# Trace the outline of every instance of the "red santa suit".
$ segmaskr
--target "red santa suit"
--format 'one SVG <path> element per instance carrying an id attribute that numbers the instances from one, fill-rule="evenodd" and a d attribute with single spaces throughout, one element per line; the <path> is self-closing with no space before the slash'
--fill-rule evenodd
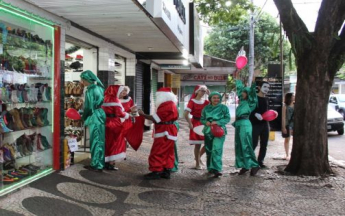
<path id="1" fill-rule="evenodd" d="M 188 111 L 193 116 L 191 120 L 193 127 L 194 128 L 203 124 L 200 121 L 202 111 L 205 106 L 209 104 L 209 101 L 204 99 L 198 100 L 195 99 L 199 90 L 203 89 L 207 90 L 207 87 L 203 85 L 197 85 L 195 88 L 191 98 L 186 108 L 185 107 L 185 111 Z M 204 142 L 204 136 L 199 135 L 194 132 L 194 130 L 190 130 L 189 139 L 189 143 L 190 145 L 203 144 Z"/>
<path id="2" fill-rule="evenodd" d="M 156 105 L 157 109 L 153 117 L 155 121 L 154 134 L 154 142 L 150 152 L 149 161 L 149 170 L 153 172 L 161 172 L 165 169 L 172 169 L 174 166 L 175 155 L 174 154 L 174 144 L 177 139 L 177 135 L 178 131 L 174 123 L 178 119 L 177 102 L 176 96 L 172 93 L 170 88 L 162 88 L 157 91 L 156 96 Z"/>
<path id="3" fill-rule="evenodd" d="M 111 85 L 106 89 L 105 93 L 104 102 L 102 107 L 106 114 L 106 123 L 105 146 L 105 162 L 109 162 L 126 158 L 126 147 L 125 138 L 123 134 L 124 126 L 125 119 L 129 119 L 129 114 L 125 112 L 124 108 L 123 108 L 119 99 L 118 98 L 118 94 L 120 86 L 118 85 Z"/>
<path id="4" fill-rule="evenodd" d="M 125 112 L 130 113 L 131 111 L 131 109 L 129 109 L 135 105 L 131 97 L 126 98 L 128 99 L 120 99 L 122 105 L 125 110 Z M 126 86 L 120 86 L 118 95 L 120 95 L 121 92 L 126 88 L 127 88 L 127 93 L 131 92 L 130 91 L 130 89 Z"/>

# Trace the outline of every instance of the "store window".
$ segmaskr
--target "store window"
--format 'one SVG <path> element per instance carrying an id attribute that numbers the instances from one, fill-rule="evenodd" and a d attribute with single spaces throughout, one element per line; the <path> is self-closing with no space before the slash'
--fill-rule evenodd
<path id="1" fill-rule="evenodd" d="M 54 90 L 53 86 L 54 82 L 54 54 L 53 50 L 54 44 L 54 28 L 47 21 L 41 20 L 37 17 L 33 18 L 22 11 L 0 2 L 0 98 L 1 102 L 0 131 L 0 194 L 11 189 L 14 186 L 19 185 L 44 175 L 52 171 L 53 159 L 53 136 Z"/>

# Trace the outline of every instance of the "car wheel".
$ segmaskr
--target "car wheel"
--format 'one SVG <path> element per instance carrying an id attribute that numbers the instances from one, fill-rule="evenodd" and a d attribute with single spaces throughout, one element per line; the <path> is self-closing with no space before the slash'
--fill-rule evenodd
<path id="1" fill-rule="evenodd" d="M 343 135 L 344 133 L 344 128 L 343 128 L 341 129 L 340 129 L 337 131 L 339 135 Z"/>
<path id="2" fill-rule="evenodd" d="M 345 114 L 344 110 L 339 110 L 339 112 L 343 117 L 344 121 L 345 119 Z"/>

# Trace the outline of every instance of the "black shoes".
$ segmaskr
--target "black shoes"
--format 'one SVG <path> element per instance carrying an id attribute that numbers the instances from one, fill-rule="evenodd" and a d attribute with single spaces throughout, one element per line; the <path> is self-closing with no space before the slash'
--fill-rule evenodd
<path id="1" fill-rule="evenodd" d="M 214 171 L 214 178 L 218 178 L 218 177 L 222 176 L 222 173 L 217 171 Z"/>
<path id="2" fill-rule="evenodd" d="M 109 164 L 111 163 L 106 162 L 104 168 L 107 170 L 116 171 L 119 169 L 113 164 Z"/>
<path id="3" fill-rule="evenodd" d="M 91 167 L 93 166 L 88 165 L 83 167 L 86 169 L 94 172 L 102 173 L 100 172 L 104 171 L 102 169 L 98 169 Z"/>
<path id="4" fill-rule="evenodd" d="M 256 168 L 252 168 L 250 174 L 251 176 L 255 176 L 260 169 L 260 167 L 254 167 Z"/>
<path id="5" fill-rule="evenodd" d="M 267 166 L 262 163 L 259 163 L 260 168 L 263 169 L 267 169 Z"/>
<path id="6" fill-rule="evenodd" d="M 168 169 L 164 169 L 164 171 L 160 173 L 160 177 L 166 179 L 170 179 L 170 177 L 171 171 Z"/>
<path id="7" fill-rule="evenodd" d="M 160 173 L 158 172 L 151 172 L 151 173 L 144 175 L 144 178 L 147 180 L 156 180 L 161 178 Z"/>
<path id="8" fill-rule="evenodd" d="M 243 168 L 242 168 L 238 174 L 238 175 L 242 175 L 246 173 L 246 172 L 250 170 Z"/>

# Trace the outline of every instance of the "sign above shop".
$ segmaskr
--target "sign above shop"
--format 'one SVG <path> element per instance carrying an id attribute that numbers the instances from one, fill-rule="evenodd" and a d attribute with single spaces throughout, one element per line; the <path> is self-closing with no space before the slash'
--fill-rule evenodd
<path id="1" fill-rule="evenodd" d="M 186 10 L 184 5 L 182 1 L 183 0 L 174 0 L 174 4 L 178 13 L 179 17 L 180 17 L 184 24 L 186 24 Z"/>
<path id="2" fill-rule="evenodd" d="M 226 81 L 227 79 L 227 75 L 216 75 L 198 74 L 184 74 L 186 75 L 182 75 L 181 78 L 182 81 L 219 81 Z"/>
<path id="3" fill-rule="evenodd" d="M 191 66 L 190 65 L 186 65 L 170 64 L 161 64 L 160 67 L 161 69 L 170 70 L 168 69 L 175 70 L 190 70 L 191 68 Z"/>

